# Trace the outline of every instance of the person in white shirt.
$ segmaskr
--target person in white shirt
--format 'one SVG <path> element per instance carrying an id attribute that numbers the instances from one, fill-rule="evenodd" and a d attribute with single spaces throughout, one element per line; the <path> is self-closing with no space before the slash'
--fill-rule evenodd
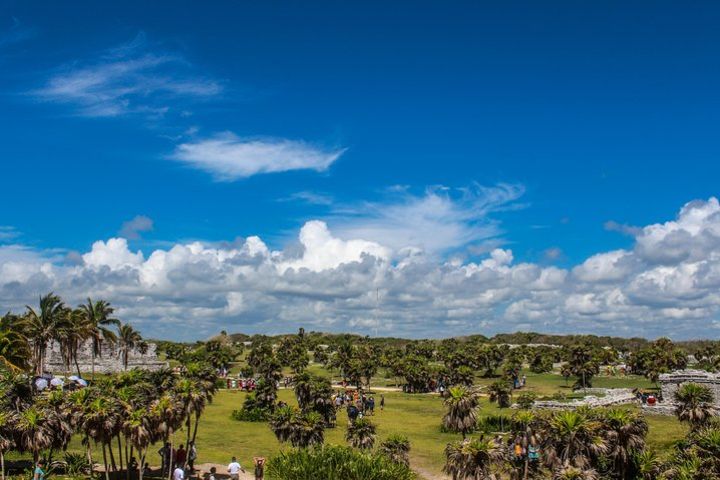
<path id="1" fill-rule="evenodd" d="M 184 470 L 179 466 L 174 470 L 173 475 L 173 480 L 184 480 Z"/>
<path id="2" fill-rule="evenodd" d="M 230 475 L 231 480 L 239 480 L 239 473 L 241 470 L 244 474 L 246 472 L 242 467 L 237 461 L 236 457 L 232 457 L 232 461 L 228 466 L 228 472 Z"/>

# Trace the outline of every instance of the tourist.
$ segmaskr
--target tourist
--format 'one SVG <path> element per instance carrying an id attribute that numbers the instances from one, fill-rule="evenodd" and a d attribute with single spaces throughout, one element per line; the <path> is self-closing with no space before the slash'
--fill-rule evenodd
<path id="1" fill-rule="evenodd" d="M 241 465 L 237 461 L 236 457 L 232 457 L 231 463 L 228 465 L 227 469 L 231 480 L 239 480 L 239 474 L 241 471 L 245 474 L 245 471 Z"/>
<path id="2" fill-rule="evenodd" d="M 181 444 L 175 454 L 175 464 L 180 467 L 184 468 L 187 457 L 187 452 L 184 448 L 184 444 Z"/>
<path id="3" fill-rule="evenodd" d="M 135 457 L 133 456 L 129 459 L 128 466 L 128 470 L 130 474 L 130 478 L 134 478 L 133 479 L 137 477 L 138 463 Z"/>
<path id="4" fill-rule="evenodd" d="M 369 415 L 374 415 L 375 402 L 374 397 L 371 396 L 368 400 L 368 407 Z"/>
<path id="5" fill-rule="evenodd" d="M 190 473 L 194 472 L 194 463 L 197 458 L 197 450 L 196 446 L 194 442 L 190 442 L 188 450 L 188 466 Z"/>
<path id="6" fill-rule="evenodd" d="M 184 480 L 185 474 L 183 468 L 179 465 L 178 465 L 173 472 L 173 480 Z"/>
<path id="7" fill-rule="evenodd" d="M 521 387 L 525 387 L 526 383 L 526 377 L 527 379 L 526 375 L 523 375 L 521 381 Z"/>
<path id="8" fill-rule="evenodd" d="M 147 462 L 144 464 L 143 471 L 143 477 L 149 477 L 152 473 L 149 462 Z"/>
<path id="9" fill-rule="evenodd" d="M 384 409 L 385 403 L 385 399 L 384 394 L 381 394 L 380 405 L 380 410 L 383 411 Z"/>
<path id="10" fill-rule="evenodd" d="M 44 464 L 43 460 L 39 460 L 34 471 L 34 474 L 33 479 L 36 480 L 44 480 L 45 478 L 46 473 L 43 468 Z"/>
<path id="11" fill-rule="evenodd" d="M 254 470 L 255 480 L 264 480 L 264 467 L 266 459 L 263 457 L 253 457 L 254 466 L 255 466 Z"/>
<path id="12" fill-rule="evenodd" d="M 216 467 L 211 467 L 210 470 L 210 474 L 207 480 L 216 480 L 216 479 L 215 475 L 217 471 Z"/>
<path id="13" fill-rule="evenodd" d="M 163 477 L 169 472 L 171 463 L 172 453 L 170 442 L 166 442 L 158 451 L 158 453 L 161 457 L 162 466 L 161 467 Z"/>

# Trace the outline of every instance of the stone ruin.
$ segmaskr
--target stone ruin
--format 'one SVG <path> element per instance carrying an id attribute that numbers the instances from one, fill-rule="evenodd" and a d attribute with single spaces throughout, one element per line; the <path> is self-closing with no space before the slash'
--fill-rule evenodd
<path id="1" fill-rule="evenodd" d="M 167 366 L 167 362 L 162 361 L 158 358 L 156 350 L 157 346 L 153 343 L 147 343 L 147 350 L 144 354 L 137 349 L 130 350 L 128 356 L 128 370 L 135 369 L 141 369 L 155 371 Z M 99 373 L 114 373 L 124 371 L 123 360 L 119 348 L 106 342 L 102 342 L 102 355 L 95 358 L 95 371 Z M 52 342 L 48 347 L 45 369 L 56 374 L 66 374 L 67 369 L 63 362 L 58 343 Z M 77 361 L 81 372 L 92 372 L 92 341 L 88 340 L 78 348 Z M 74 362 L 70 371 L 77 372 Z"/>
<path id="2" fill-rule="evenodd" d="M 675 405 L 673 401 L 674 394 L 681 385 L 689 383 L 699 384 L 707 387 L 713 392 L 715 400 L 715 406 L 720 408 L 720 374 L 707 372 L 708 371 L 686 369 L 659 375 L 658 383 L 660 382 L 662 401 L 653 406 L 643 405 L 643 409 L 649 413 L 653 413 L 670 415 L 674 414 L 675 409 Z"/>
<path id="3" fill-rule="evenodd" d="M 570 401 L 540 400 L 534 402 L 533 408 L 558 410 L 573 409 L 584 407 L 606 407 L 623 404 L 637 403 L 637 399 L 632 389 L 626 388 L 616 388 L 612 389 L 602 388 L 588 388 L 583 391 L 588 394 L 583 398 Z"/>

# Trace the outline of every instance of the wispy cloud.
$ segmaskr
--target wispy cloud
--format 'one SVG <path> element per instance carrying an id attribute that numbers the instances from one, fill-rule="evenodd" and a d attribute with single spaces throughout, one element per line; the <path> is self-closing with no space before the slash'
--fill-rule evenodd
<path id="1" fill-rule="evenodd" d="M 154 223 L 152 219 L 143 215 L 137 215 L 132 219 L 123 223 L 119 233 L 123 237 L 127 239 L 134 240 L 140 238 L 142 232 L 153 231 Z"/>
<path id="2" fill-rule="evenodd" d="M 283 198 L 277 200 L 281 202 L 300 202 L 313 205 L 319 205 L 328 206 L 333 204 L 334 200 L 332 196 L 322 193 L 310 191 L 300 191 Z"/>
<path id="3" fill-rule="evenodd" d="M 163 116 L 175 102 L 211 97 L 221 92 L 222 88 L 218 82 L 195 74 L 191 65 L 177 54 L 151 52 L 145 37 L 141 32 L 133 41 L 108 50 L 92 62 L 77 62 L 64 66 L 48 80 L 43 87 L 32 92 L 37 97 L 46 101 L 74 105 L 80 115 L 92 117 L 114 117 L 131 114 L 153 117 Z M 185 109 L 180 107 L 178 114 Z"/>
<path id="4" fill-rule="evenodd" d="M 21 23 L 16 17 L 12 17 L 12 24 L 7 30 L 0 30 L 0 48 L 19 43 L 29 39 L 35 36 L 36 30 L 33 28 L 28 27 Z"/>
<path id="5" fill-rule="evenodd" d="M 604 223 L 604 230 L 618 232 L 622 234 L 634 237 L 639 235 L 642 231 L 641 227 L 634 226 L 626 224 L 622 224 L 612 220 L 610 220 Z"/>
<path id="6" fill-rule="evenodd" d="M 264 173 L 274 173 L 295 170 L 307 170 L 324 171 L 344 153 L 344 148 L 324 149 L 305 142 L 285 139 L 242 139 L 229 131 L 216 136 L 178 145 L 170 158 L 210 173 L 216 181 L 232 181 Z"/>
<path id="7" fill-rule="evenodd" d="M 335 232 L 342 238 L 360 238 L 381 243 L 397 249 L 412 247 L 431 253 L 439 253 L 487 240 L 501 233 L 497 222 L 490 218 L 490 213 L 524 207 L 517 201 L 524 193 L 523 185 L 503 184 L 489 187 L 477 185 L 465 188 L 430 187 L 421 196 L 402 191 L 384 201 L 370 202 L 347 206 L 338 206 L 327 220 Z"/>
<path id="8" fill-rule="evenodd" d="M 11 226 L 0 225 L 0 242 L 4 242 L 18 238 L 20 234 L 15 227 Z"/>

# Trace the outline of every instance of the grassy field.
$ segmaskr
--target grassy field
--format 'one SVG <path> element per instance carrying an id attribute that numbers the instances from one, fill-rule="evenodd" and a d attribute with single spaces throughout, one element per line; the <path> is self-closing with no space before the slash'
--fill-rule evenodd
<path id="1" fill-rule="evenodd" d="M 386 406 L 384 412 L 377 411 L 373 419 L 378 427 L 379 442 L 391 433 L 402 433 L 410 438 L 412 446 L 411 458 L 413 467 L 439 476 L 444 461 L 443 450 L 446 443 L 458 439 L 458 435 L 440 432 L 440 420 L 445 410 L 440 396 L 428 394 L 406 394 L 399 392 L 385 392 Z M 201 421 L 198 437 L 201 461 L 225 462 L 234 454 L 247 464 L 256 455 L 271 456 L 283 448 L 277 441 L 267 425 L 263 423 L 236 422 L 230 419 L 231 412 L 242 404 L 245 394 L 240 392 L 220 391 Z M 686 430 L 674 417 L 648 416 L 650 430 L 648 441 L 650 447 L 663 455 L 667 453 L 674 442 L 685 436 Z M 547 374 L 543 375 L 528 375 L 527 389 L 543 395 L 550 395 L 558 391 L 570 391 L 565 385 L 564 379 L 558 375 Z M 594 385 L 600 387 L 624 387 L 635 386 L 647 388 L 652 386 L 647 380 L 635 377 L 620 378 L 596 378 Z M 344 410 L 338 415 L 338 427 L 326 431 L 326 442 L 343 444 L 347 421 Z M 508 409 L 501 410 L 484 397 L 481 404 L 481 415 L 512 414 Z M 280 398 L 289 403 L 295 403 L 291 390 L 280 390 Z M 179 432 L 180 440 L 185 437 Z"/>
<path id="2" fill-rule="evenodd" d="M 441 398 L 434 394 L 406 394 L 399 392 L 384 392 L 387 407 L 382 412 L 378 410 L 372 419 L 378 426 L 378 442 L 392 433 L 401 433 L 407 435 L 412 444 L 411 457 L 412 466 L 424 472 L 430 478 L 439 478 L 444 461 L 443 450 L 447 443 L 461 437 L 440 431 L 440 422 L 445 409 Z M 232 456 L 237 456 L 243 464 L 250 465 L 253 456 L 272 456 L 285 447 L 278 442 L 266 423 L 237 422 L 231 419 L 231 412 L 240 407 L 246 394 L 242 392 L 221 390 L 207 409 L 201 420 L 198 435 L 199 462 L 227 463 Z M 685 435 L 686 429 L 674 417 L 648 416 L 649 430 L 648 445 L 663 456 L 667 454 L 674 443 Z M 571 389 L 566 385 L 563 377 L 555 374 L 538 375 L 529 373 L 525 390 L 548 396 L 558 392 L 570 393 Z M 652 388 L 652 384 L 641 377 L 622 377 L 616 378 L 598 377 L 592 382 L 595 387 L 631 387 Z M 326 443 L 343 444 L 347 421 L 345 411 L 341 410 L 338 415 L 338 428 L 326 430 Z M 481 415 L 512 414 L 510 409 L 499 410 L 496 405 L 483 398 L 481 404 Z M 279 394 L 281 400 L 294 404 L 295 400 L 292 391 L 282 389 Z M 147 460 L 153 465 L 159 464 L 158 445 L 151 449 Z M 185 443 L 185 431 L 178 431 L 175 436 L 176 443 Z M 389 385 L 393 380 L 378 377 L 377 386 Z M 82 451 L 79 440 L 75 440 L 70 449 Z M 312 366 L 313 373 L 327 374 L 317 366 Z M 481 384 L 491 383 L 493 379 L 478 379 Z M 99 459 L 99 452 L 95 452 L 95 458 Z"/>

